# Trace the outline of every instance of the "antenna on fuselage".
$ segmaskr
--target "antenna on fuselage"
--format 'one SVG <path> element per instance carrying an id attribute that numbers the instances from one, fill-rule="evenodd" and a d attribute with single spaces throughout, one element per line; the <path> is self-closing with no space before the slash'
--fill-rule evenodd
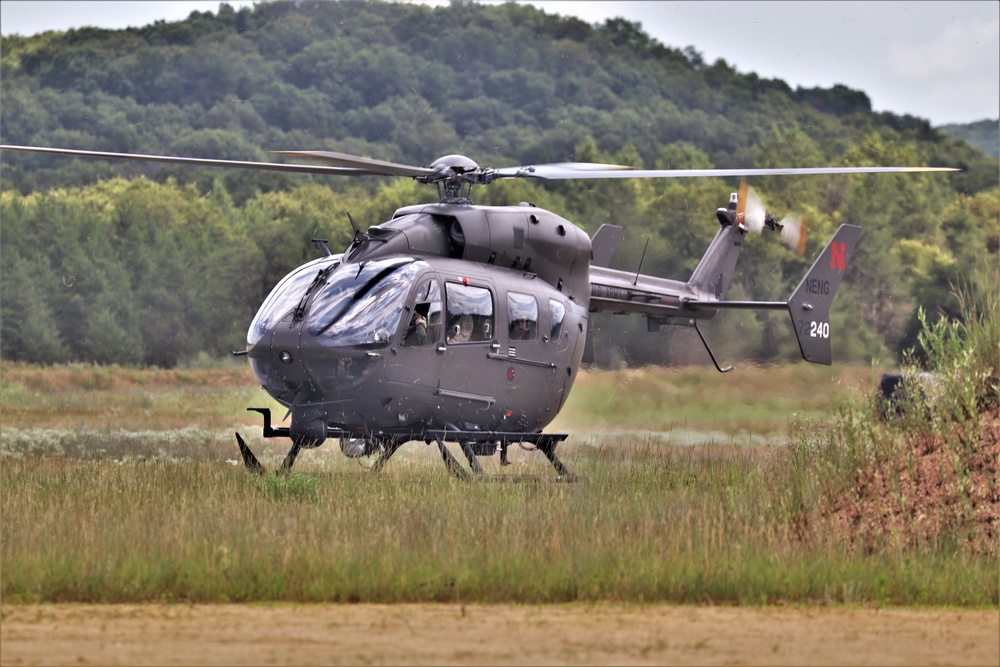
<path id="1" fill-rule="evenodd" d="M 312 242 L 316 244 L 321 253 L 322 257 L 328 257 L 332 255 L 332 253 L 328 245 L 328 239 L 313 238 Z"/>
<path id="2" fill-rule="evenodd" d="M 347 212 L 347 216 L 354 231 L 354 238 L 353 242 L 356 243 L 360 242 L 363 239 L 364 235 L 350 213 L 351 212 Z"/>
<path id="3" fill-rule="evenodd" d="M 633 282 L 633 286 L 636 286 L 641 273 L 641 269 L 648 246 L 649 238 L 647 237 L 641 257 L 637 271 L 636 276 Z"/>

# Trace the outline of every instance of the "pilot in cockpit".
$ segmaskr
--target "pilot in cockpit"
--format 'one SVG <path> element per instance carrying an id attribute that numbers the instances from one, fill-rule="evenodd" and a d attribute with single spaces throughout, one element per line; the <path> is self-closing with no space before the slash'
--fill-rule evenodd
<path id="1" fill-rule="evenodd" d="M 411 320 L 406 339 L 406 344 L 413 345 L 425 345 L 427 338 L 427 320 L 419 311 L 415 311 Z"/>

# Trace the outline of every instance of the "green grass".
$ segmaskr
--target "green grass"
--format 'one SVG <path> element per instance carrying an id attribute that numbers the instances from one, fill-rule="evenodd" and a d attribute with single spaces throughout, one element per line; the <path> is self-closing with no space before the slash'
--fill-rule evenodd
<path id="1" fill-rule="evenodd" d="M 412 459 L 378 477 L 363 475 L 344 464 L 325 473 L 256 477 L 213 461 L 115 463 L 48 458 L 5 461 L 0 475 L 3 491 L 2 595 L 6 602 L 63 601 L 371 601 L 558 602 L 580 600 L 651 601 L 754 604 L 781 601 L 844 603 L 992 605 L 997 601 L 996 561 L 957 552 L 849 554 L 833 545 L 804 548 L 793 539 L 768 490 L 771 471 L 740 455 L 705 458 L 687 453 L 649 455 L 640 450 L 623 455 L 616 452 L 574 462 L 587 481 L 572 485 L 533 481 L 471 484 L 454 481 L 428 462 Z"/>
<path id="2" fill-rule="evenodd" d="M 627 370 L 583 374 L 575 385 L 564 410 L 548 430 L 585 433 L 627 430 L 634 432 L 665 432 L 689 430 L 718 433 L 727 436 L 755 433 L 765 437 L 784 436 L 791 421 L 827 417 L 839 398 L 863 385 L 871 386 L 874 370 L 864 367 L 827 367 L 804 364 L 789 366 L 761 367 L 748 364 L 728 374 L 722 374 L 708 367 L 700 368 Z"/>

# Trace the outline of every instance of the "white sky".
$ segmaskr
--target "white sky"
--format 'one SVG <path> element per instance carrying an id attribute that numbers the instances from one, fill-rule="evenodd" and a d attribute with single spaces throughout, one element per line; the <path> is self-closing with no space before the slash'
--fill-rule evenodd
<path id="1" fill-rule="evenodd" d="M 1000 118 L 1000 1 L 834 2 L 741 1 L 731 2 L 583 2 L 532 0 L 549 14 L 574 15 L 589 23 L 599 23 L 614 15 L 640 22 L 647 33 L 669 47 L 693 46 L 709 64 L 721 57 L 742 73 L 756 72 L 760 77 L 782 79 L 793 87 L 829 87 L 838 83 L 867 93 L 875 110 L 925 117 L 935 125 Z M 26 35 L 87 25 L 116 29 L 147 24 L 159 19 L 170 21 L 183 20 L 194 10 L 217 12 L 219 1 L 69 2 L 0 0 L 0 32 Z M 445 6 L 448 0 L 410 0 Z M 250 1 L 230 0 L 232 7 L 254 4 Z"/>

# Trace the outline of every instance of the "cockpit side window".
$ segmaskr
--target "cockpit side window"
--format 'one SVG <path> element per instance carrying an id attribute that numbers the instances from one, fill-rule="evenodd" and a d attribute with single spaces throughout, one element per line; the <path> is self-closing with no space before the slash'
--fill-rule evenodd
<path id="1" fill-rule="evenodd" d="M 538 304 L 535 296 L 511 292 L 507 292 L 509 340 L 535 340 L 537 336 L 538 312 Z"/>
<path id="2" fill-rule="evenodd" d="M 492 340 L 494 322 L 493 299 L 489 289 L 463 284 L 448 282 L 447 287 L 447 340 L 449 344 L 479 342 Z"/>
<path id="3" fill-rule="evenodd" d="M 410 321 L 403 335 L 402 344 L 405 347 L 432 345 L 439 341 L 442 327 L 442 293 L 440 285 L 437 279 L 429 278 L 418 287 L 413 310 Z"/>

